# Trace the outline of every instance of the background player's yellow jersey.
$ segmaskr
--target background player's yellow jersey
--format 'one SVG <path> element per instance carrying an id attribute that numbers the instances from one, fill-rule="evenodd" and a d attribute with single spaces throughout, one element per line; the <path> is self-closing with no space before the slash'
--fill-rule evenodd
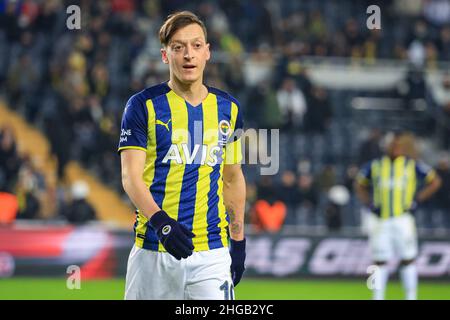
<path id="1" fill-rule="evenodd" d="M 432 181 L 436 174 L 432 168 L 425 164 L 410 158 L 402 156 L 392 159 L 388 155 L 380 158 L 375 159 L 363 166 L 357 177 L 358 183 L 371 187 L 374 206 L 380 209 L 380 214 L 381 218 L 385 219 L 403 214 L 409 210 L 415 197 L 416 191 L 420 188 L 423 183 L 428 183 Z"/>
<path id="2" fill-rule="evenodd" d="M 194 233 L 193 243 L 195 252 L 228 246 L 227 232 L 228 218 L 223 201 L 223 186 L 222 177 L 224 164 L 239 163 L 242 159 L 240 139 L 238 133 L 243 126 L 242 114 L 237 100 L 226 93 L 208 86 L 208 96 L 197 106 L 193 106 L 175 93 L 166 82 L 146 89 L 132 96 L 127 103 L 122 117 L 119 151 L 126 149 L 138 149 L 146 152 L 146 160 L 143 179 L 159 207 Z M 163 246 L 159 243 L 155 232 L 144 215 L 136 211 L 135 234 L 135 242 L 138 247 L 158 251 L 164 251 Z"/>

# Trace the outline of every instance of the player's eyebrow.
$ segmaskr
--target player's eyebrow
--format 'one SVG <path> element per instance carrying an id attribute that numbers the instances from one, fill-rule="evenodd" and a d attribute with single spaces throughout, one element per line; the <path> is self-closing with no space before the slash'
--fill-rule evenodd
<path id="1" fill-rule="evenodd" d="M 204 42 L 205 42 L 203 38 L 201 37 L 196 37 L 187 41 L 179 40 L 175 39 L 170 41 L 170 45 L 174 44 L 175 43 L 179 43 L 184 45 L 185 44 L 189 42 L 199 41 Z"/>

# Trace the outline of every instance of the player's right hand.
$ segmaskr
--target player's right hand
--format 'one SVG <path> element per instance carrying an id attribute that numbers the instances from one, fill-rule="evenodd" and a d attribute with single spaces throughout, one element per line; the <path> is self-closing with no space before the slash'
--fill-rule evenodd
<path id="1" fill-rule="evenodd" d="M 149 222 L 156 232 L 159 240 L 167 251 L 169 253 L 178 260 L 186 258 L 192 254 L 194 248 L 190 239 L 195 235 L 182 224 L 171 218 L 165 211 L 161 210 L 152 215 Z"/>

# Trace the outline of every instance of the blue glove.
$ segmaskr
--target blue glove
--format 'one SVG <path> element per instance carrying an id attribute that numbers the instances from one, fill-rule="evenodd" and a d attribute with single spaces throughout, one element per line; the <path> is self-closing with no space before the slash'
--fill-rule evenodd
<path id="1" fill-rule="evenodd" d="M 150 224 L 156 232 L 159 240 L 167 251 L 169 253 L 178 260 L 182 258 L 186 258 L 192 254 L 194 248 L 190 239 L 195 235 L 180 223 L 168 216 L 167 212 L 160 210 L 151 217 L 149 221 Z"/>
<path id="2" fill-rule="evenodd" d="M 245 250 L 246 242 L 245 238 L 240 241 L 236 241 L 230 238 L 230 253 L 232 261 L 231 266 L 231 272 L 234 288 L 239 283 L 241 279 L 245 269 L 245 264 L 244 266 L 246 254 Z"/>
<path id="3" fill-rule="evenodd" d="M 370 211 L 376 215 L 378 215 L 379 216 L 381 212 L 381 209 L 373 204 L 372 202 L 368 207 L 367 207 L 369 211 Z"/>
<path id="4" fill-rule="evenodd" d="M 414 214 L 416 210 L 417 210 L 419 205 L 417 201 L 416 200 L 412 200 L 414 201 L 412 202 L 410 208 L 407 210 L 412 214 Z"/>

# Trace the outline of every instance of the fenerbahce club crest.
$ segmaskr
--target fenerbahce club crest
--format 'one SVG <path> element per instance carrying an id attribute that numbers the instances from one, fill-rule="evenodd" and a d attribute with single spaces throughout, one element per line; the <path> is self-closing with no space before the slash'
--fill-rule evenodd
<path id="1" fill-rule="evenodd" d="M 220 133 L 227 137 L 230 135 L 231 129 L 230 123 L 226 120 L 221 120 L 219 123 L 219 129 Z"/>
<path id="2" fill-rule="evenodd" d="M 226 120 L 221 120 L 219 123 L 219 131 L 221 134 L 219 137 L 219 139 L 218 144 L 223 147 L 225 146 L 228 140 L 228 138 L 231 133 L 231 128 L 230 123 Z"/>

